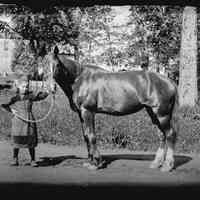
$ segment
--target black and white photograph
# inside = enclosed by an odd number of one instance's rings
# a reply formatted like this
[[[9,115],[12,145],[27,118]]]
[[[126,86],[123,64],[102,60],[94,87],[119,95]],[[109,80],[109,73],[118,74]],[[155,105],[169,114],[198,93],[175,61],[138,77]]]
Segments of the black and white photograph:
[[[161,191],[170,196],[172,191],[194,191],[200,189],[200,103],[199,95],[200,87],[199,31],[200,25],[200,10],[198,4],[165,3],[136,1],[120,3],[73,1],[47,1],[43,4],[39,2],[30,1],[12,2],[0,1],[0,161],[0,190],[11,194],[20,193],[70,193],[78,191],[79,195],[96,191],[96,197],[104,195],[103,191],[107,191],[124,196],[128,193],[145,193],[145,191]]]

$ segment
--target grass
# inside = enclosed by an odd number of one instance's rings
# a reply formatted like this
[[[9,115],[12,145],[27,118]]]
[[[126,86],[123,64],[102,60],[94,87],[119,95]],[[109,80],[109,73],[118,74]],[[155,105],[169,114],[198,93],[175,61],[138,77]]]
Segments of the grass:
[[[159,139],[157,135],[158,128],[154,126],[145,110],[139,112],[134,114],[121,117],[116,117],[108,115],[96,114],[96,129],[98,145],[104,148],[127,148],[131,150],[154,151],[158,148]],[[56,104],[50,115],[45,121],[38,123],[39,137],[39,142],[44,143],[48,143],[60,145],[69,145],[74,146],[81,145],[85,145],[82,134],[79,120],[77,114],[70,109],[67,98],[60,90],[56,96]],[[197,114],[200,114],[200,106],[197,104],[195,108],[183,108],[179,111],[180,125],[180,131],[178,135],[178,140],[176,146],[176,152],[187,153],[200,153],[200,120],[193,117]],[[0,118],[0,139],[10,140],[11,115],[2,110]],[[42,102],[35,103],[34,110],[36,117],[43,117],[48,110],[50,104],[48,99]]]

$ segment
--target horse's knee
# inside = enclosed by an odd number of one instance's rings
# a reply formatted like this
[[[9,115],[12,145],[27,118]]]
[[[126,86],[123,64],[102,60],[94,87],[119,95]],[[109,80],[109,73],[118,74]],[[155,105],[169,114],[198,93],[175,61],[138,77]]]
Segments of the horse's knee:
[[[91,131],[86,130],[84,136],[84,138],[87,144],[90,148],[91,149],[93,149],[96,144],[96,138],[95,134],[90,132]]]
[[[165,147],[166,139],[166,135],[162,132],[160,131],[158,135],[160,144],[160,148],[164,148]]]
[[[91,132],[87,131],[84,136],[87,142],[91,145],[95,144],[96,142],[96,137],[94,133],[89,133]]]
[[[176,135],[177,136],[175,131],[171,128],[170,130],[166,132],[166,139],[168,144],[170,144],[174,145],[176,141],[176,137],[177,139]]]
[[[166,144],[173,145],[176,141],[177,135],[172,125],[170,116],[166,115],[168,116],[160,117],[159,116],[160,125],[160,129],[163,133],[166,141],[168,143]]]

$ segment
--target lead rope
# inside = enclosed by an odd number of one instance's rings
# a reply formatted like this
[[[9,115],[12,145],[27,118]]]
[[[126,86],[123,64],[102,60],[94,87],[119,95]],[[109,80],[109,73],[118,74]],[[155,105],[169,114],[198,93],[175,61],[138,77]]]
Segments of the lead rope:
[[[13,114],[13,115],[22,120],[26,122],[37,123],[41,122],[47,119],[47,118],[50,114],[53,109],[55,102],[55,95],[51,94],[51,104],[48,111],[46,115],[40,119],[36,120],[33,120],[27,119],[18,114],[16,110],[15,109],[11,109]]]
[[[51,103],[48,111],[46,115],[40,119],[36,120],[33,120],[27,119],[18,114],[16,110],[15,109],[11,109],[11,110],[13,114],[13,115],[22,120],[26,122],[34,123],[38,123],[43,121],[47,119],[47,118],[50,114],[53,109],[53,108],[55,104],[55,93],[52,93],[51,91]],[[52,71],[51,74],[52,76]]]

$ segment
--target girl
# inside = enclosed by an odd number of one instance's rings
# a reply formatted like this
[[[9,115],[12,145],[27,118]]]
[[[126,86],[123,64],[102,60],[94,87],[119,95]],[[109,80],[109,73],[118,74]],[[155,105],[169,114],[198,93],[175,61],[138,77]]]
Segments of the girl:
[[[11,163],[11,166],[18,166],[19,164],[19,160],[18,156],[20,148],[28,148],[31,160],[30,165],[34,167],[38,166],[35,160],[35,147],[37,146],[38,142],[37,130],[37,126],[35,122],[28,122],[19,117],[14,113],[18,114],[17,113],[25,119],[32,120],[34,121],[34,116],[32,110],[34,100],[35,101],[39,101],[46,98],[49,94],[46,92],[41,92],[36,95],[32,93],[28,94],[28,96],[27,100],[19,100],[19,97],[13,97],[9,103],[7,104],[2,104],[1,106],[8,111],[14,114],[14,115],[12,119],[11,138],[13,147],[13,159]],[[26,89],[27,85],[27,82],[23,82],[21,83],[21,87]],[[25,83],[24,85],[22,84]]]

